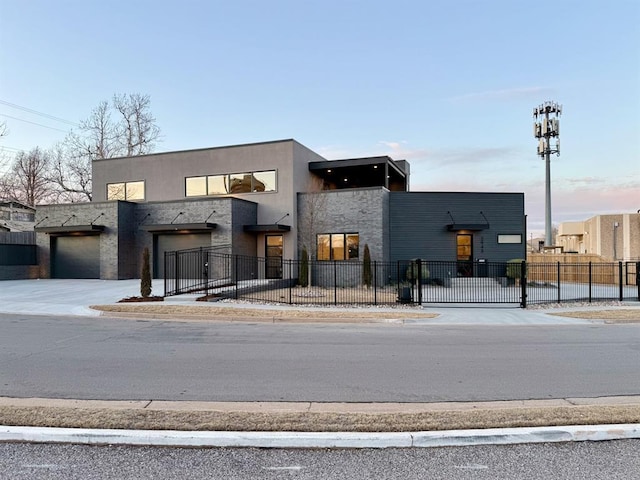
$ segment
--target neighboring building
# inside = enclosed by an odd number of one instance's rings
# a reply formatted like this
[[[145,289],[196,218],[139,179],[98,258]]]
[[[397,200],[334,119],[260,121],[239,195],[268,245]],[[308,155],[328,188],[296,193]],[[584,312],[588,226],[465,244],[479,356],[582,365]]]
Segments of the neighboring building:
[[[0,204],[0,231],[13,232],[33,231],[35,223],[35,208],[29,206],[15,201],[2,201]]]
[[[559,225],[556,245],[562,247],[563,251],[584,254],[594,254],[611,261],[628,261],[640,259],[640,213],[628,213],[626,214],[618,214],[598,215],[581,222],[564,222]]]
[[[36,233],[42,277],[122,279],[139,277],[140,257],[145,246],[152,252],[154,277],[163,277],[164,252],[199,247],[220,247],[233,254],[266,257],[268,265],[277,265],[281,259],[298,259],[304,245],[320,261],[361,260],[364,245],[368,244],[373,260],[388,261],[416,258],[470,262],[474,260],[501,261],[525,257],[524,194],[518,193],[409,192],[410,165],[404,160],[396,161],[386,156],[329,161],[294,140],[278,141],[93,161],[93,201],[85,204],[48,205],[38,208]],[[287,274],[276,267],[262,273],[268,278],[279,278]],[[463,267],[457,274],[468,274],[469,270]]]

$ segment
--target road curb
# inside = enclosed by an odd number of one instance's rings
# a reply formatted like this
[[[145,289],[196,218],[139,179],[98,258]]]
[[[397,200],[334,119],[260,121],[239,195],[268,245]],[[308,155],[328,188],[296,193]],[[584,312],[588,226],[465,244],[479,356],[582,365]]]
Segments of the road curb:
[[[640,424],[609,425],[490,429],[394,433],[365,433],[255,432],[199,432],[156,430],[127,430],[0,426],[0,442],[60,443],[67,444],[157,446],[172,447],[240,447],[273,448],[423,448],[455,446],[494,445],[583,441],[602,441],[640,438]]]

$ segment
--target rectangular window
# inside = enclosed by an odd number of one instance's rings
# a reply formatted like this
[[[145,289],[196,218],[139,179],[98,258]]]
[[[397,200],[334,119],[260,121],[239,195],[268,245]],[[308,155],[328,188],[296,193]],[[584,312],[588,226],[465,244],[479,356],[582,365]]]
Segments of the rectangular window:
[[[501,244],[521,244],[522,242],[522,235],[520,234],[499,234],[498,237],[498,243]]]
[[[241,193],[247,193],[252,191],[252,179],[251,181],[252,175],[248,173],[241,173],[237,174],[233,174],[229,175],[229,187],[230,193],[234,194]]]
[[[359,234],[319,234],[317,237],[317,259],[323,261],[333,260],[340,261],[359,258]]]
[[[355,259],[359,258],[359,234],[350,234],[346,236],[347,240],[347,259]]]
[[[344,254],[345,252],[344,248],[345,240],[344,235],[337,234],[333,234],[331,237],[331,255],[333,260],[345,260]]]
[[[331,260],[330,249],[330,235],[325,234],[317,235],[317,260],[327,261]]]
[[[186,196],[203,196],[207,194],[207,177],[187,177],[186,180]]]
[[[228,175],[218,175],[214,176],[207,176],[207,195],[213,195],[228,194],[229,190],[228,186],[229,184],[228,179]]]
[[[125,192],[126,200],[144,200],[145,197],[144,192],[144,181],[137,181],[135,182],[127,182],[125,185]]]
[[[272,192],[276,191],[276,171],[266,171],[264,172],[255,172],[253,177],[252,192]]]
[[[13,220],[18,221],[31,222],[35,221],[35,214],[23,212],[13,212]]]
[[[215,175],[196,177],[185,177],[185,193],[187,197],[192,196],[217,195],[251,193],[273,192],[277,191],[277,179],[276,170],[271,171],[251,172],[246,172],[221,175]]]
[[[135,181],[133,182],[124,182],[107,184],[107,200],[111,201],[114,200],[144,200],[145,196],[144,188],[145,186],[144,181]]]
[[[125,183],[115,183],[113,184],[107,184],[107,200],[111,201],[112,200],[125,200]]]

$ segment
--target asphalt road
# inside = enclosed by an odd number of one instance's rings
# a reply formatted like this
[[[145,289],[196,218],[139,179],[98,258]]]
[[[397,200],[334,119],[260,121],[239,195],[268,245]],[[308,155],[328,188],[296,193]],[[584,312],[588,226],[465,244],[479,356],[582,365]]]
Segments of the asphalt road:
[[[416,402],[585,397],[640,394],[640,329],[639,325],[539,326],[459,326],[393,325],[300,325],[193,323],[0,314],[0,396],[96,399],[142,399],[235,401]]]
[[[414,479],[481,480],[485,479],[572,480],[626,480],[638,478],[640,470],[640,440],[608,442],[410,449],[366,450],[292,450],[266,449],[193,449],[68,445],[0,444],[0,477],[18,480],[63,480],[100,478],[104,480],[151,479],[155,480],[224,478],[229,480],[240,479],[324,479],[357,480]]]

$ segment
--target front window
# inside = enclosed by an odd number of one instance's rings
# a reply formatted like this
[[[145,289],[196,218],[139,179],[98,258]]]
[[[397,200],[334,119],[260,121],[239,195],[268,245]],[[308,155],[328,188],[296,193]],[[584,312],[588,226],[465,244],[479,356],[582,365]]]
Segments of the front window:
[[[107,184],[107,200],[111,201],[114,200],[144,200],[145,196],[144,186],[145,187],[144,181],[135,181],[133,182],[124,182]]]
[[[277,177],[275,169],[268,171],[235,173],[231,174],[190,177],[185,177],[185,193],[187,197],[194,196],[217,195],[251,193],[273,192],[277,191]]]
[[[359,234],[344,234],[321,234],[317,235],[317,259],[321,261],[327,261],[332,260],[339,261],[355,259],[359,259]]]

